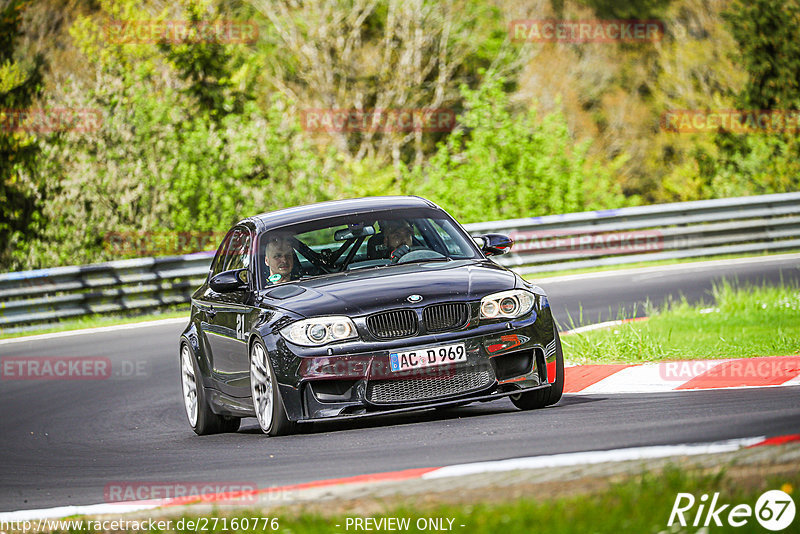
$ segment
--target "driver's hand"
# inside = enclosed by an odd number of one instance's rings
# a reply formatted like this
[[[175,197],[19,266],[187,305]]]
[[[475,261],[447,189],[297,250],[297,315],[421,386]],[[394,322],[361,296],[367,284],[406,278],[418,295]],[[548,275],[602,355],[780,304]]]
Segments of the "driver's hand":
[[[411,250],[409,246],[404,244],[395,249],[390,255],[392,263],[397,263],[400,259],[400,258],[406,254]]]

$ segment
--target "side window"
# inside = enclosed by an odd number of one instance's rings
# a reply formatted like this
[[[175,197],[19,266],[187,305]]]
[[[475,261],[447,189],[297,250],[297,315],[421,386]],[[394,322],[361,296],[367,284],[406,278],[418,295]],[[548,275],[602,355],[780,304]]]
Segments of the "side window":
[[[250,245],[251,241],[250,234],[246,228],[236,227],[230,235],[230,239],[229,244],[225,253],[224,271],[249,267],[250,255]]]
[[[228,247],[234,232],[229,232],[223,240],[221,245],[219,247],[211,266],[210,278],[224,270],[224,266],[227,256],[225,251]]]

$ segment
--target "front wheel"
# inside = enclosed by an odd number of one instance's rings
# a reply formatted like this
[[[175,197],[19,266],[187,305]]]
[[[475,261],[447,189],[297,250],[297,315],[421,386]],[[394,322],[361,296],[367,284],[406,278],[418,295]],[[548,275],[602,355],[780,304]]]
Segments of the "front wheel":
[[[262,432],[270,436],[288,435],[294,431],[294,423],[288,420],[272,367],[263,344],[259,339],[253,343],[250,353],[250,371],[251,393],[256,417]]]
[[[564,364],[562,347],[559,334],[554,325],[554,330],[556,349],[556,380],[551,384],[550,388],[526,393],[522,393],[510,396],[512,403],[518,408],[524,410],[538,409],[555,404],[561,399],[563,393],[564,383]]]
[[[236,432],[240,425],[240,418],[221,416],[213,413],[207,401],[204,388],[200,379],[199,369],[191,350],[185,342],[181,344],[181,367],[182,389],[185,410],[191,427],[197,435],[204,435],[227,432]]]

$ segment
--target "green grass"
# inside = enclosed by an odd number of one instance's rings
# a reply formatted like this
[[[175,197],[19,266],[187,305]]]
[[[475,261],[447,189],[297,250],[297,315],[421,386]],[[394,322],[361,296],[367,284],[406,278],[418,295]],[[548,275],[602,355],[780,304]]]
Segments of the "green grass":
[[[685,299],[666,303],[661,309],[648,308],[649,321],[628,323],[611,328],[563,336],[565,357],[572,363],[633,363],[685,359],[705,359],[800,354],[800,288],[793,284],[779,286],[741,287],[724,280],[712,289],[713,302],[697,306],[689,305]]]
[[[417,519],[453,519],[451,532],[477,534],[546,532],[550,534],[585,533],[643,533],[712,532],[762,533],[766,531],[752,515],[743,527],[733,528],[727,524],[727,515],[733,506],[743,503],[753,508],[759,496],[766,490],[781,489],[792,492],[792,496],[797,500],[795,488],[800,487],[800,472],[796,471],[779,476],[748,478],[730,477],[723,468],[709,474],[670,467],[660,474],[646,473],[588,492],[556,497],[540,491],[523,491],[512,497],[515,488],[486,489],[486,495],[475,502],[465,499],[457,504],[431,504],[424,495],[417,503],[411,501],[398,505],[383,504],[376,512],[343,514],[342,506],[332,502],[333,513],[306,512],[298,509],[246,512],[240,511],[231,516],[214,514],[218,519],[217,527],[208,532],[222,532],[222,517],[227,521],[228,532],[232,518],[263,517],[278,517],[279,532],[295,534],[365,532],[346,527],[348,517],[395,518],[408,518],[410,528],[397,532],[423,532],[417,526]],[[710,495],[719,492],[718,505],[731,504],[720,516],[722,527],[712,525],[705,531],[691,525],[703,494]],[[688,527],[674,526],[670,528],[667,524],[678,493],[692,493],[696,499],[696,505],[684,515]],[[246,532],[276,532],[260,527]],[[797,519],[785,532],[796,532]],[[184,528],[176,532],[190,533],[195,531]],[[199,516],[186,515],[182,519],[195,519]],[[569,488],[567,482],[560,487]],[[174,517],[172,526],[179,520]]]
[[[794,250],[783,251],[779,253],[764,252],[760,254],[752,254],[754,253],[720,255],[697,258],[672,259],[653,261],[644,261],[626,264],[601,266],[578,269],[568,269],[523,275],[523,278],[534,281],[556,276],[583,274],[598,272],[602,272],[668,265],[694,263],[718,260],[773,256],[778,256],[786,254],[800,253],[800,249]]]
[[[34,335],[99,327],[135,323],[154,320],[182,317],[189,317],[190,309],[188,305],[183,305],[170,307],[161,312],[147,314],[123,316],[117,315],[94,315],[73,319],[65,320],[56,324],[44,326],[33,330],[9,333],[5,333],[0,328],[0,339],[4,339]]]

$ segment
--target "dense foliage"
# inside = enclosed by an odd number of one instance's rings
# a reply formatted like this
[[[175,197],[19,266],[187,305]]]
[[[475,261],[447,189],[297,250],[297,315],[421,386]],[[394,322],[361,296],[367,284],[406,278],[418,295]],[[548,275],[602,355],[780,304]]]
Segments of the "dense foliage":
[[[748,74],[748,79],[734,99],[738,109],[751,110],[800,110],[800,40],[797,35],[800,24],[800,3],[794,2],[783,3],[766,0],[736,0],[725,15],[741,54],[741,61]],[[757,193],[762,194],[796,190],[800,184],[800,138],[795,122],[793,131],[754,135],[744,135],[723,131],[715,136],[716,158],[701,154],[701,177],[707,182],[708,196],[733,196]]]
[[[501,81],[489,77],[477,90],[461,87],[466,111],[457,121],[466,129],[456,131],[441,144],[425,166],[414,167],[405,177],[406,182],[424,196],[436,199],[466,222],[507,219],[536,214],[564,213],[622,205],[626,202],[612,176],[614,166],[589,163],[586,156],[588,142],[574,143],[562,113],[553,112],[539,120],[534,109],[514,117],[509,109],[508,97],[501,88]]]
[[[465,222],[619,207],[632,204],[799,190],[798,134],[673,133],[659,127],[659,117],[669,109],[799,109],[800,49],[797,0],[779,3],[756,1],[642,0],[621,5],[603,0],[529,2],[483,0],[331,2],[282,3],[263,0],[183,0],[173,3],[126,0],[3,0],[0,22],[0,116],[25,108],[89,110],[101,117],[91,128],[42,130],[0,128],[0,270],[92,262],[138,254],[109,246],[109,236],[220,232],[245,215],[319,200],[382,194],[418,194],[431,198]],[[509,20],[550,18],[661,19],[666,32],[661,40],[639,43],[513,43],[508,36]],[[318,131],[302,128],[306,109],[439,108],[457,114],[453,131]],[[227,42],[223,40],[123,42],[112,31],[116,22],[151,21],[247,21],[258,29],[258,39]]]
[[[39,163],[40,153],[39,141],[33,136],[10,128],[0,128],[0,268],[7,266],[25,265],[26,261],[13,252],[25,243],[39,238],[37,223],[41,220]],[[12,0],[0,9],[0,116],[5,120],[18,111],[29,108],[42,92],[43,57],[38,54],[18,60],[18,52],[23,12],[30,2],[19,0]]]

